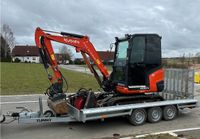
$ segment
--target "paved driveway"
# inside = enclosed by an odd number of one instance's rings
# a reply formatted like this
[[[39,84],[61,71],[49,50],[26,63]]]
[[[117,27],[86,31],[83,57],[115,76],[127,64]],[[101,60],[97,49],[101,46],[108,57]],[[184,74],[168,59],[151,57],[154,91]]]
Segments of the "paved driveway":
[[[66,69],[74,71],[82,72],[83,73],[92,74],[89,69],[89,68],[78,65],[59,65],[60,67]]]

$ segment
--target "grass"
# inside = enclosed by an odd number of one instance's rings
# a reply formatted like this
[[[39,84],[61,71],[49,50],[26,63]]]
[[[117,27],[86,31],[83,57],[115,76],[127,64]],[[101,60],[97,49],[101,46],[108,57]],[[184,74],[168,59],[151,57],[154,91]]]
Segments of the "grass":
[[[47,75],[42,64],[38,64],[18,63],[6,63],[0,62],[1,68],[1,82],[0,80],[1,95],[10,95],[31,94],[38,94],[43,93],[50,84],[49,85],[49,80],[47,79]],[[78,90],[79,88],[83,87],[88,88],[92,88],[95,92],[99,87],[96,81],[93,76],[87,74],[71,71],[65,69],[61,69],[61,71],[67,80],[68,82],[69,87],[67,92],[74,92]]]
[[[158,135],[147,135],[149,136],[138,138],[141,139],[178,139],[178,137],[173,136],[169,134],[160,134]],[[133,139],[134,139],[134,138],[133,137]]]

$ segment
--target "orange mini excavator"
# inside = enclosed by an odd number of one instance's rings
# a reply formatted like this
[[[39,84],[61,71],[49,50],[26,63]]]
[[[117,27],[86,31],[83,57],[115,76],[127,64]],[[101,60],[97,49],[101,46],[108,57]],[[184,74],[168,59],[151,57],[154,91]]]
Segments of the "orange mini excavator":
[[[93,107],[107,106],[119,104],[129,104],[146,101],[152,101],[163,100],[157,93],[163,90],[164,86],[164,73],[163,69],[161,65],[161,37],[156,34],[136,34],[130,35],[126,34],[125,37],[121,38],[116,37],[113,70],[110,75],[101,60],[98,54],[93,45],[90,41],[88,36],[63,32],[58,32],[43,30],[38,27],[35,32],[35,39],[36,45],[39,49],[40,54],[45,68],[48,74],[48,78],[51,82],[51,86],[47,89],[46,93],[48,94],[50,101],[55,102],[64,99],[68,99],[72,105],[76,107],[77,109]],[[100,93],[94,93],[90,90],[85,89],[81,89],[76,93],[72,95],[66,96],[63,90],[63,82],[65,79],[59,69],[58,64],[56,58],[54,54],[53,48],[51,42],[53,41],[58,42],[64,44],[74,47],[76,51],[81,53],[83,57],[85,62],[96,79],[100,86],[104,90]],[[98,73],[93,66],[95,64],[100,71],[103,76],[98,75]],[[47,69],[50,67],[55,75],[50,75]]]

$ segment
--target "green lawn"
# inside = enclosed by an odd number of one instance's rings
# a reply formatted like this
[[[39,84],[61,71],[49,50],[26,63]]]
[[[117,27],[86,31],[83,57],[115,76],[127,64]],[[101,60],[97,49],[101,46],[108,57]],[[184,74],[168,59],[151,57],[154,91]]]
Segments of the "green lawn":
[[[18,63],[6,63],[0,62],[1,68],[1,79],[0,83],[1,91],[1,95],[7,95],[28,94],[36,94],[43,93],[50,84],[49,85],[49,80],[47,79],[47,75],[44,69],[42,64],[38,64]],[[78,90],[79,88],[83,87],[88,88],[92,88],[95,92],[99,87],[96,81],[93,76],[90,75],[77,72],[61,69],[62,72],[68,82],[69,88],[67,92],[74,92]]]

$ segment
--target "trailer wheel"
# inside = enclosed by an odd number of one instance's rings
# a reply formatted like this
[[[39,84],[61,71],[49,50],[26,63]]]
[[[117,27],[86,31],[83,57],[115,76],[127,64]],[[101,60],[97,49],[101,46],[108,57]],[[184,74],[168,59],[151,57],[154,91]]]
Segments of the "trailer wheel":
[[[6,119],[5,115],[1,115],[0,118],[0,123],[3,123]]]
[[[152,123],[155,123],[160,121],[162,117],[162,109],[159,107],[153,107],[149,109],[148,110],[148,121]]]
[[[54,115],[52,111],[50,110],[48,110],[44,112],[44,116],[47,117],[54,117]]]
[[[171,120],[175,118],[177,114],[177,108],[173,105],[168,105],[170,106],[165,106],[163,110],[163,119],[166,120]]]
[[[145,109],[136,109],[135,111],[134,109],[132,113],[129,117],[129,122],[133,125],[141,125],[145,123],[147,116]]]

